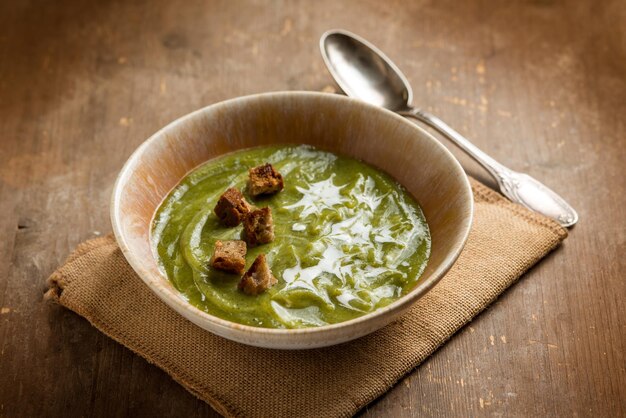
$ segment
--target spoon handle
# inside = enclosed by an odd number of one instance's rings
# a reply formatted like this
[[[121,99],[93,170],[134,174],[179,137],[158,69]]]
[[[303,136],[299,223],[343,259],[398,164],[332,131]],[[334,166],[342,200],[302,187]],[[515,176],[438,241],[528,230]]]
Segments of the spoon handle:
[[[501,164],[485,153],[456,131],[436,116],[419,109],[413,108],[407,111],[398,113],[404,116],[412,117],[428,125],[456,144],[481,165],[493,176],[498,183],[502,193],[512,201],[521,204],[529,209],[542,214],[555,220],[565,227],[573,226],[578,220],[578,214],[562,197],[534,178],[526,174],[513,171]]]

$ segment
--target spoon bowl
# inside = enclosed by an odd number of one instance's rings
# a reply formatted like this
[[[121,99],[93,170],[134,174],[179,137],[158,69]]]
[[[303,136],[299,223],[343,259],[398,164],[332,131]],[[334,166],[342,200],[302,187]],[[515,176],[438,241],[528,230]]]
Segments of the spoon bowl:
[[[412,91],[408,81],[399,68],[376,47],[360,37],[341,30],[334,30],[323,33],[320,43],[323,58],[329,70],[338,84],[346,94],[372,104],[397,112],[408,110],[412,99]]]

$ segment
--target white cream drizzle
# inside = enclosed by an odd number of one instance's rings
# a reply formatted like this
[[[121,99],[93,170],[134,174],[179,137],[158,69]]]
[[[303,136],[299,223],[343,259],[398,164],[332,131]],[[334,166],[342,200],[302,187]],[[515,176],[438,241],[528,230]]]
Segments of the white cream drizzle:
[[[330,208],[336,205],[341,205],[350,200],[348,197],[341,195],[340,191],[346,186],[335,186],[333,182],[334,174],[327,179],[316,183],[311,183],[307,189],[297,186],[296,188],[302,195],[301,200],[291,205],[285,206],[286,209],[301,209],[299,217],[303,219],[312,214],[319,214],[322,210]]]
[[[347,184],[336,186],[333,174],[328,179],[309,184],[305,187],[296,187],[302,195],[299,201],[284,207],[291,210],[299,210],[299,222],[293,223],[291,230],[299,232],[306,231],[307,225],[324,214],[335,213],[328,219],[340,219],[330,223],[312,244],[312,260],[317,262],[311,266],[308,258],[306,268],[297,257],[294,265],[284,270],[281,276],[287,285],[275,295],[276,300],[288,300],[291,291],[305,291],[315,295],[327,306],[333,306],[325,287],[332,285],[339,288],[334,297],[338,304],[348,309],[366,312],[374,308],[381,299],[399,296],[402,288],[391,283],[376,285],[376,280],[384,274],[407,275],[396,270],[399,265],[407,266],[408,249],[418,237],[421,230],[418,222],[413,222],[411,208],[399,206],[399,210],[408,212],[401,215],[404,223],[395,225],[383,215],[398,213],[399,201],[390,197],[391,193],[379,191],[373,178],[360,175],[345,191]],[[298,316],[300,311],[291,309],[288,313],[290,320]],[[286,314],[281,309],[277,314]],[[272,306],[281,305],[273,302]]]
[[[292,226],[292,230],[298,232],[304,231],[306,229],[306,225],[302,223],[294,223]]]

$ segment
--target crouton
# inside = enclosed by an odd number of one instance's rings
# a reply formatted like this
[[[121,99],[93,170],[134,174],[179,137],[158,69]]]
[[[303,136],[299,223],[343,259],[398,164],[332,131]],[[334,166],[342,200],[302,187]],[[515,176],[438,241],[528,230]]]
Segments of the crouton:
[[[211,266],[216,269],[239,274],[243,273],[245,269],[245,256],[247,251],[246,242],[239,240],[229,240],[221,241],[217,240],[215,244],[214,253],[211,259]]]
[[[230,188],[221,195],[214,209],[215,213],[224,225],[231,227],[239,225],[245,216],[251,209],[251,205],[246,200],[240,191],[235,188]]]
[[[274,240],[274,228],[271,210],[268,206],[264,208],[253,210],[247,214],[243,221],[243,236],[248,245],[253,246],[268,243]]]
[[[273,275],[268,265],[264,254],[260,254],[255,260],[247,272],[243,276],[238,284],[238,289],[249,295],[256,295],[260,294],[277,283],[277,279]]]
[[[260,195],[264,195],[276,193],[282,190],[284,186],[282,175],[274,169],[272,165],[268,163],[251,169],[249,171],[248,191],[254,198]]]

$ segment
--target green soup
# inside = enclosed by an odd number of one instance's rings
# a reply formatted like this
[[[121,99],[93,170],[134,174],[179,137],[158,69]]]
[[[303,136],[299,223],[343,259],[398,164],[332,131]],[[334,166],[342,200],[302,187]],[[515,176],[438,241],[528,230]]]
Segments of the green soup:
[[[303,328],[341,322],[361,316],[393,302],[412,288],[425,268],[430,252],[429,230],[420,207],[404,188],[386,174],[360,161],[320,151],[308,146],[272,146],[238,151],[207,162],[187,175],[166,198],[155,215],[151,237],[153,248],[162,269],[172,283],[191,304],[210,314],[242,324],[274,328]],[[219,196],[230,187],[240,188],[250,203],[259,207],[268,206],[272,209],[276,237],[273,242],[247,249],[246,268],[263,252],[278,283],[258,296],[248,296],[237,289],[239,276],[218,271],[209,266],[216,240],[240,239],[242,226],[230,228],[221,225],[213,211]],[[268,162],[284,176],[284,191],[262,199],[252,199],[245,191],[248,169]]]

